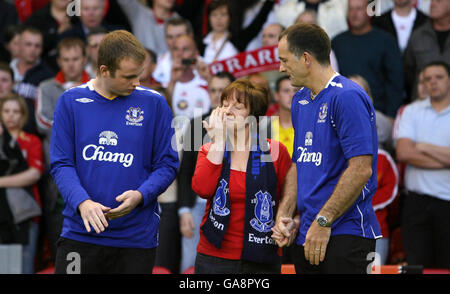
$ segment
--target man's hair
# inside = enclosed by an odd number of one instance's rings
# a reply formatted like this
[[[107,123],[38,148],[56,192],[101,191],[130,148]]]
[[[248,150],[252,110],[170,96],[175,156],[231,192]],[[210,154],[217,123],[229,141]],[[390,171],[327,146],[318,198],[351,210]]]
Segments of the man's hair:
[[[148,48],[145,48],[145,50],[146,50],[150,57],[151,62],[153,63],[157,63],[157,54],[152,50]]]
[[[109,32],[106,28],[102,26],[99,26],[90,30],[86,37],[86,41],[87,40],[92,36],[101,34],[105,35]]]
[[[40,35],[43,40],[43,35],[41,31],[37,28],[32,26],[22,26],[21,31],[20,29],[20,34],[22,34],[26,32],[30,33],[34,35]]]
[[[82,51],[82,55],[85,56],[86,56],[86,46],[85,42],[81,39],[76,37],[68,37],[63,39],[58,43],[57,48],[57,52],[59,57],[61,52],[62,48],[67,49],[79,47]]]
[[[164,30],[166,33],[168,25],[177,26],[184,25],[186,29],[186,34],[190,35],[193,34],[193,29],[192,25],[190,21],[184,18],[180,17],[176,17],[174,18],[170,18],[165,25],[165,30]]]
[[[98,54],[97,71],[101,70],[99,66],[106,65],[112,76],[114,77],[116,71],[119,67],[120,63],[123,59],[129,58],[140,64],[142,64],[145,60],[145,49],[135,36],[129,32],[124,30],[117,30],[107,34],[100,43]]]
[[[278,93],[280,91],[281,83],[285,80],[289,80],[289,76],[285,75],[284,75],[280,77],[276,80],[275,87],[275,91]]]
[[[0,62],[0,71],[7,72],[10,76],[12,81],[14,81],[14,73],[10,66],[6,63],[2,62]]]
[[[15,101],[19,104],[21,115],[21,117],[19,123],[20,129],[22,129],[25,125],[28,119],[28,107],[24,98],[15,93],[10,93],[0,100],[0,121],[3,122],[2,112],[4,104],[9,101]]]
[[[437,60],[439,61],[433,61],[427,64],[422,68],[421,72],[426,70],[429,67],[435,66],[439,66],[443,67],[446,71],[448,76],[450,77],[450,68],[449,64],[444,61]]]
[[[226,79],[225,78],[229,80],[230,82],[231,83],[235,81],[236,79],[231,73],[224,71],[220,71],[222,72],[219,72],[213,75],[213,77],[214,77],[222,79]]]
[[[269,103],[269,95],[268,90],[264,87],[256,84],[252,84],[249,80],[245,78],[241,78],[233,82],[226,87],[223,91],[220,98],[220,102],[222,105],[224,101],[234,96],[239,103],[243,103],[249,111],[249,116],[254,116],[258,122],[260,117],[265,115],[267,111]]]
[[[280,34],[279,39],[286,38],[288,45],[289,51],[293,53],[296,57],[300,58],[303,53],[307,52],[313,56],[322,65],[330,65],[331,42],[329,37],[325,31],[320,26],[313,24],[294,24],[286,29]]]

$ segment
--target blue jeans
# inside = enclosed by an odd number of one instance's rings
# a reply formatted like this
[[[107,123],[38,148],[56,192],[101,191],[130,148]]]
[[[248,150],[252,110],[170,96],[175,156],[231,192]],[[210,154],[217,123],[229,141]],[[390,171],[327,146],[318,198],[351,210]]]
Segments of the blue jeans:
[[[29,231],[29,240],[28,244],[24,245],[22,250],[23,254],[22,265],[22,273],[25,274],[34,274],[34,264],[35,256],[37,245],[39,230],[39,225],[38,223],[32,222]]]
[[[196,250],[200,237],[200,227],[203,216],[205,212],[206,202],[204,201],[196,201],[196,205],[192,208],[191,212],[195,226],[194,230],[194,234],[192,238],[187,238],[183,236],[182,239],[182,255],[180,269],[180,273],[182,273],[191,267],[195,265],[196,254],[197,254]]]

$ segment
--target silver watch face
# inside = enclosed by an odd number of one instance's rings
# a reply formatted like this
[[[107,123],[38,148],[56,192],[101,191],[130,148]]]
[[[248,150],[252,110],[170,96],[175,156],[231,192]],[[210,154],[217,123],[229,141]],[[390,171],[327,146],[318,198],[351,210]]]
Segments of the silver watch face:
[[[327,221],[326,217],[322,216],[319,216],[317,219],[317,221],[319,225],[324,227],[328,225],[328,219]]]

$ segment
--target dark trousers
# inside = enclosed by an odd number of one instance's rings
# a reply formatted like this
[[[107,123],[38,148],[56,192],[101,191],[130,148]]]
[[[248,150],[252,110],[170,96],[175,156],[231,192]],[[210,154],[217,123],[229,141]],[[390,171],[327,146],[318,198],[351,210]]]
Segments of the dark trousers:
[[[158,242],[159,244],[156,251],[156,256],[155,265],[166,268],[174,274],[179,274],[181,255],[181,238],[179,228],[179,220],[177,210],[177,203],[160,203],[161,211],[159,227],[159,237]]]
[[[450,269],[450,201],[442,200],[431,196],[418,194],[413,192],[408,192],[404,199],[401,216],[402,226],[401,225],[403,243],[409,265],[421,265],[425,268],[441,268]]]
[[[295,247],[294,254],[294,261],[295,269],[297,274],[369,274],[371,268],[370,264],[374,259],[368,254],[375,251],[375,239],[369,239],[361,237],[349,235],[338,235],[336,236],[331,236],[327,248],[324,261],[316,265],[311,265],[309,261],[306,260],[304,252],[304,247],[296,244],[290,245]]]
[[[264,264],[241,260],[235,260],[225,259],[217,257],[206,255],[198,253],[196,257],[195,266],[195,274],[281,274],[281,262],[274,264]]]
[[[60,238],[57,243],[57,249],[55,270],[55,274],[151,274],[153,269],[155,258],[156,248],[149,249],[131,248],[122,248],[110,247],[80,242],[64,238]]]

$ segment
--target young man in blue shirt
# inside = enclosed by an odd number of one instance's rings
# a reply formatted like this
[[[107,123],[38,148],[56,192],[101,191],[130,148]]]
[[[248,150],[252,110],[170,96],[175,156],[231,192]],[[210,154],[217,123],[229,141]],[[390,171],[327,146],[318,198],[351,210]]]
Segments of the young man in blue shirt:
[[[285,194],[278,211],[274,237],[280,246],[284,246],[292,242],[296,227],[292,218],[297,211],[300,216],[300,222],[296,244],[297,256],[294,261],[297,273],[366,273],[370,267],[369,252],[375,252],[375,239],[381,237],[379,226],[372,205],[372,197],[376,190],[376,172],[377,138],[374,108],[368,96],[358,85],[334,72],[330,65],[329,59],[331,47],[329,37],[318,25],[299,24],[291,26],[281,34],[279,44],[280,71],[289,75],[293,87],[302,87],[293,98],[291,112],[295,135],[294,142],[293,163],[286,177]]]
[[[139,86],[139,77],[143,70],[145,50],[133,35],[125,31],[115,31],[105,36],[99,47],[97,77],[86,84],[71,89],[63,93],[59,99],[55,110],[50,149],[51,173],[64,199],[63,227],[57,250],[55,273],[65,273],[69,270],[76,273],[151,273],[154,263],[158,237],[159,212],[157,198],[175,179],[178,162],[177,152],[170,146],[174,131],[171,127],[172,115],[166,100],[158,92]]]

